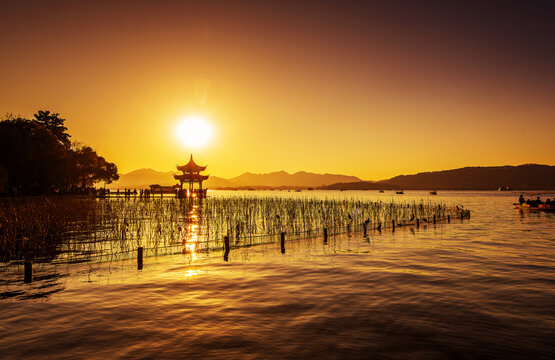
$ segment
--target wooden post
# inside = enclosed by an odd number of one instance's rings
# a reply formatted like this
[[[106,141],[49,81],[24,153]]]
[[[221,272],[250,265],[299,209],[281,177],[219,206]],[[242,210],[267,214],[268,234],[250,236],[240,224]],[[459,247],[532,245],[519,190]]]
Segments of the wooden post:
[[[281,232],[281,252],[284,253],[285,253],[285,233],[283,232]]]
[[[326,227],[325,229],[324,227],[324,243],[327,243],[328,236],[327,231]]]
[[[450,215],[447,215],[447,222],[450,223]]]
[[[138,270],[142,270],[143,268],[143,247],[138,247],[137,252],[137,262]]]
[[[461,210],[460,215],[460,219],[463,220],[464,216],[463,217],[463,213]]]
[[[436,224],[436,217],[434,214],[433,219],[433,224]]]
[[[363,235],[365,239],[367,236],[367,222],[364,222],[363,225],[364,231],[364,235]]]
[[[228,256],[230,251],[229,236],[224,236],[224,260],[227,261],[228,261]]]
[[[377,230],[381,233],[381,229],[382,225],[380,221],[378,224]]]
[[[29,283],[32,282],[33,275],[32,266],[32,262],[30,261],[25,261],[24,264],[24,281],[25,283]]]
[[[396,231],[395,230],[395,220],[392,220],[392,232]]]
[[[417,230],[419,228],[420,224],[420,222],[418,218],[416,220],[416,224]]]

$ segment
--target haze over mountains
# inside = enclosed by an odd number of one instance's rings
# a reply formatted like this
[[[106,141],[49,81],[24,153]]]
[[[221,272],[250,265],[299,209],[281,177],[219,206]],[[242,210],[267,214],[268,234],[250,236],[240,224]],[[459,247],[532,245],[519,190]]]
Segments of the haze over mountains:
[[[255,174],[247,172],[239,176],[229,179],[213,176],[203,183],[204,187],[211,189],[234,188],[254,188],[258,189],[277,188],[303,188],[324,186],[338,183],[361,182],[360,178],[354,176],[350,176],[333,174],[318,174],[301,171],[293,174],[290,174],[284,171],[280,171],[264,174]],[[132,188],[146,188],[151,184],[172,185],[178,182],[172,177],[179,172],[161,172],[150,169],[140,169],[129,173],[120,175],[120,179],[107,187],[113,189]]]
[[[530,164],[515,166],[479,167],[468,167],[450,170],[430,172],[424,172],[412,175],[400,175],[387,180],[377,181],[364,181],[357,177],[353,176],[333,174],[318,174],[301,171],[293,174],[281,171],[264,174],[254,174],[248,172],[236,177],[228,179],[212,176],[204,183],[204,188],[215,189],[260,189],[281,188],[285,189],[315,188],[334,190],[390,190],[394,189],[415,190],[495,190],[501,186],[517,190],[555,190],[555,166]],[[140,169],[121,175],[118,181],[107,186],[112,189],[133,188],[147,188],[150,184],[171,185],[177,182],[172,176],[178,172],[161,172],[150,169]]]

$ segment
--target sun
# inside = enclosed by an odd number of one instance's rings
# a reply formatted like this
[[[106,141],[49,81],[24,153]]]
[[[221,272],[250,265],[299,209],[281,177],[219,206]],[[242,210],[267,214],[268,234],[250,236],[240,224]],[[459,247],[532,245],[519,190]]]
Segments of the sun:
[[[177,139],[184,147],[191,148],[197,148],[205,146],[208,144],[212,137],[213,129],[209,122],[208,123],[204,117],[196,115],[190,115],[181,119],[177,124],[175,130],[175,135]]]

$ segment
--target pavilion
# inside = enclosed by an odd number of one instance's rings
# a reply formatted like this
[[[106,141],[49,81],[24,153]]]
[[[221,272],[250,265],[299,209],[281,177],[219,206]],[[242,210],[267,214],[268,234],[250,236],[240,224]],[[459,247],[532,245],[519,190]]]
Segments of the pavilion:
[[[197,165],[194,161],[191,153],[190,161],[185,165],[181,166],[177,165],[177,169],[183,173],[179,175],[174,175],[175,179],[180,181],[180,189],[178,193],[179,197],[191,197],[206,198],[206,189],[203,190],[202,186],[202,182],[208,179],[210,175],[203,175],[199,173],[206,169],[206,166]],[[183,189],[183,184],[188,182],[189,186],[188,189]],[[194,189],[194,185],[196,182],[198,185],[198,189]]]

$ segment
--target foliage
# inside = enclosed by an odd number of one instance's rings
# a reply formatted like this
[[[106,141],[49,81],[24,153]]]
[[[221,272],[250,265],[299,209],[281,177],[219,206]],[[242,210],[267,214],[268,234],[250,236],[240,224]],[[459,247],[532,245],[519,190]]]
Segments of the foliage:
[[[107,162],[104,157],[100,156],[89,146],[79,146],[71,150],[72,154],[72,159],[76,173],[76,180],[80,182],[81,187],[91,186],[95,183],[101,181],[108,183],[119,179],[117,168],[115,164]]]
[[[20,116],[7,115],[0,122],[0,193],[16,194],[43,194],[53,192],[67,192],[76,187],[87,188],[100,181],[111,182],[119,178],[116,165],[107,161],[96,153],[91,147],[82,145],[71,148],[69,140],[70,136],[64,124],[65,119],[59,117],[59,114],[40,110],[34,116],[35,120],[26,119]]]
[[[0,185],[45,191],[51,186],[60,186],[66,183],[65,172],[68,165],[67,151],[59,142],[52,132],[34,122],[20,118],[0,121]]]
[[[51,131],[62,144],[69,146],[70,144],[70,136],[67,132],[67,128],[64,124],[65,119],[59,117],[59,113],[51,113],[48,111],[39,110],[37,114],[34,114],[35,122],[43,126],[47,129]]]

